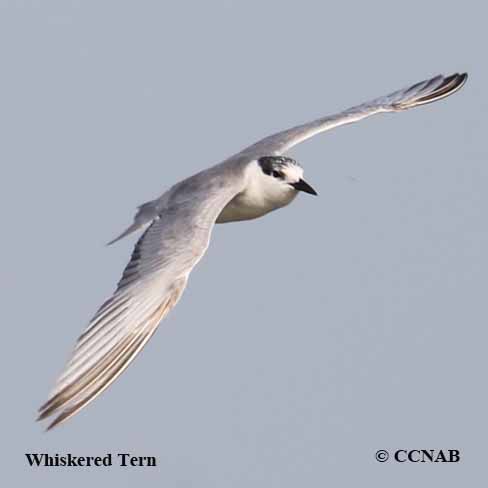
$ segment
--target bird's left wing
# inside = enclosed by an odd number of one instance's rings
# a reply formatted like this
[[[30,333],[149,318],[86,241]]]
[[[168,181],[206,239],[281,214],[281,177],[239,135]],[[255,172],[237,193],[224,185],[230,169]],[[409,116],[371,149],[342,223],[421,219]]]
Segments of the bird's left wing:
[[[282,154],[294,146],[320,133],[340,126],[358,121],[375,114],[390,112],[398,112],[442,99],[458,91],[465,83],[467,79],[467,73],[460,74],[456,73],[446,77],[441,75],[425,80],[403,89],[351,108],[339,113],[323,117],[311,122],[303,124],[267,137],[250,146],[242,151],[243,154],[260,155]]]
[[[72,355],[48,400],[40,409],[38,421],[57,414],[49,429],[68,419],[98,396],[123,372],[153,334],[159,323],[177,302],[185,286],[190,272],[206,251],[215,220],[227,203],[242,190],[243,180],[236,171],[217,167],[182,182],[173,188],[164,209],[148,228],[136,244],[132,256],[114,293],[100,308],[78,340]]]

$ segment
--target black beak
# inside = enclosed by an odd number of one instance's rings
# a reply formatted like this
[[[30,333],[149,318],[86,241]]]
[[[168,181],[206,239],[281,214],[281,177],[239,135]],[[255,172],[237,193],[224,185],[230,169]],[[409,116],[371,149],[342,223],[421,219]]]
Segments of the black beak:
[[[297,190],[300,191],[313,195],[318,195],[316,191],[306,182],[302,179],[298,180],[300,181],[290,185],[293,187]]]

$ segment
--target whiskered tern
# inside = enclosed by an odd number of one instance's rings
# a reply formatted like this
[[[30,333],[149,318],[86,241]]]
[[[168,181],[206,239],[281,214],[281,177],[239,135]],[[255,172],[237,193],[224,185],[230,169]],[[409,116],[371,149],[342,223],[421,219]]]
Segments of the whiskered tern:
[[[131,226],[110,244],[139,229],[146,229],[138,241],[114,293],[98,310],[78,339],[71,357],[64,369],[47,401],[39,410],[39,421],[55,415],[49,429],[69,419],[103,392],[126,368],[154,333],[158,325],[178,301],[186,285],[190,272],[202,257],[207,249],[214,224],[254,219],[287,205],[301,192],[316,195],[315,191],[303,178],[303,169],[296,161],[283,155],[292,147],[320,133],[379,113],[398,112],[442,99],[459,90],[467,80],[467,74],[455,74],[445,77],[440,75],[334,115],[324,117],[266,137],[224,161],[176,184],[158,198],[140,206]]]

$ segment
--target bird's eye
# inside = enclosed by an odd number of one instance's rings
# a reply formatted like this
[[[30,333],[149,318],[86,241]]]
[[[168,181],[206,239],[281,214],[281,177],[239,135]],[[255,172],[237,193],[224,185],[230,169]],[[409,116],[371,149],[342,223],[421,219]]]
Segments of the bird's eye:
[[[282,173],[278,171],[273,171],[272,174],[273,177],[278,178],[282,177]]]

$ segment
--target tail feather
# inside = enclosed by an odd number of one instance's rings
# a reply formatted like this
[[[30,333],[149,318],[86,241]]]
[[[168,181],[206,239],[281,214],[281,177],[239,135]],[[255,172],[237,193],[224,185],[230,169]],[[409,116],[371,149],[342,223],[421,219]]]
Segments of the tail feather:
[[[151,201],[143,204],[138,207],[138,211],[134,218],[134,222],[127,229],[114,239],[107,243],[107,246],[111,245],[127,236],[128,235],[144,227],[152,222],[158,215],[157,207],[155,201]]]

